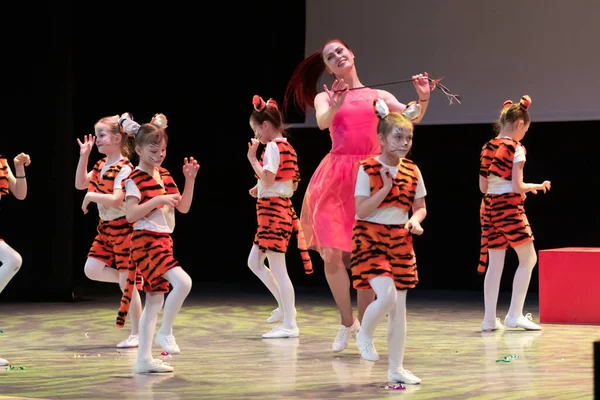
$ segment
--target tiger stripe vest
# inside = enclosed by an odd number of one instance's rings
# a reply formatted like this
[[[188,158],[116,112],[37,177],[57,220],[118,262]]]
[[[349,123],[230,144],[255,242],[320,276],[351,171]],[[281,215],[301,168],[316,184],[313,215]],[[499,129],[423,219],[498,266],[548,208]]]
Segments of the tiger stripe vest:
[[[1,155],[0,156],[0,195],[8,195],[9,193],[8,169],[8,166],[7,159]]]
[[[417,168],[415,163],[409,159],[403,158],[398,165],[398,171],[396,175],[393,179],[392,187],[386,197],[377,208],[396,207],[409,211],[412,207],[416,191],[417,183],[419,178]],[[380,172],[383,166],[380,162],[373,157],[359,162],[369,177],[371,197],[383,187],[383,180]]]
[[[505,180],[511,180],[512,178],[513,161],[517,146],[521,145],[525,153],[526,153],[524,146],[519,142],[511,138],[495,138],[486,143],[482,148],[480,155],[480,170],[479,175],[487,179],[489,176],[494,175]]]
[[[88,187],[88,192],[92,192],[106,194],[112,194],[114,190],[114,181],[116,177],[120,172],[123,166],[128,166],[133,170],[132,164],[126,159],[121,159],[106,170],[102,176],[99,174],[106,163],[107,158],[105,157],[97,162],[94,166]]]

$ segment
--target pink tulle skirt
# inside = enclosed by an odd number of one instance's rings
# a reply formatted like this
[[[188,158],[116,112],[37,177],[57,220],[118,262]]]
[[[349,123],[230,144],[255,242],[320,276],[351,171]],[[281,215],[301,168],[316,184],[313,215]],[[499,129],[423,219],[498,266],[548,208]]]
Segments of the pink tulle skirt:
[[[352,229],[355,219],[355,206],[354,191],[359,161],[370,157],[372,155],[354,155],[329,153],[321,162],[312,176],[305,193],[300,216],[302,228],[307,242],[308,249],[318,251],[325,262],[340,264],[349,264],[349,254],[352,248]]]

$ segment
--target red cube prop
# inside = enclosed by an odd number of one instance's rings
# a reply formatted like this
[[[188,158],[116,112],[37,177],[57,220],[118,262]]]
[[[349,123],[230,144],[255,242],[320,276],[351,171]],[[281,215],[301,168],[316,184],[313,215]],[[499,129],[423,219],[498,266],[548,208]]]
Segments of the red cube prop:
[[[539,250],[539,309],[541,323],[592,324],[600,324],[600,248],[580,248],[571,247],[543,250]]]

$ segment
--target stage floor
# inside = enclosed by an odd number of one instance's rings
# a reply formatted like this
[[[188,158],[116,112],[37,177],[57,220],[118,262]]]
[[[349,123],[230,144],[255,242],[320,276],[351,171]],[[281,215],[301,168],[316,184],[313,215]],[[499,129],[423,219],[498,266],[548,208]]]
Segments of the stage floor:
[[[600,326],[545,324],[542,332],[515,330],[493,333],[480,333],[479,327],[483,312],[481,293],[432,292],[413,290],[408,297],[408,331],[405,367],[423,379],[420,385],[406,387],[403,391],[381,389],[387,382],[387,352],[385,322],[376,329],[375,345],[382,359],[376,363],[360,360],[353,338],[345,352],[334,354],[330,348],[337,329],[338,315],[330,294],[325,291],[297,297],[298,323],[301,331],[298,339],[262,339],[261,335],[272,327],[265,322],[275,303],[265,294],[220,291],[213,288],[210,293],[189,296],[176,322],[175,335],[183,353],[167,360],[175,367],[175,373],[158,375],[134,375],[132,370],[137,350],[117,350],[114,346],[129,334],[129,322],[123,331],[114,327],[119,296],[102,297],[74,303],[0,303],[0,356],[12,362],[13,369],[0,367],[0,398],[73,399],[281,399],[285,398],[316,399],[350,398],[355,399],[397,398],[430,399],[593,399],[593,341],[600,339]],[[530,296],[526,309],[538,321],[537,298]],[[498,315],[502,319],[507,309],[506,297],[503,293]],[[509,355],[520,356],[510,362],[495,362]],[[154,346],[155,357],[160,357],[160,347]]]

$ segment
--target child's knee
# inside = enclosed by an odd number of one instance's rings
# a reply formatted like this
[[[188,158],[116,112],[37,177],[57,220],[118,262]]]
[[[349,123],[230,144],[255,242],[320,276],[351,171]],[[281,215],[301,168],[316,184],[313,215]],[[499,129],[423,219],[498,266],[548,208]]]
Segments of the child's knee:
[[[23,261],[21,256],[19,253],[15,252],[11,263],[13,266],[15,274],[17,272],[18,272],[21,266]]]
[[[186,273],[182,278],[180,282],[178,282],[179,285],[182,291],[189,292],[191,291],[192,285],[192,280],[190,276]]]
[[[92,279],[90,280],[95,280],[98,274],[98,269],[96,265],[92,263],[86,263],[84,267],[84,272],[87,278]]]

